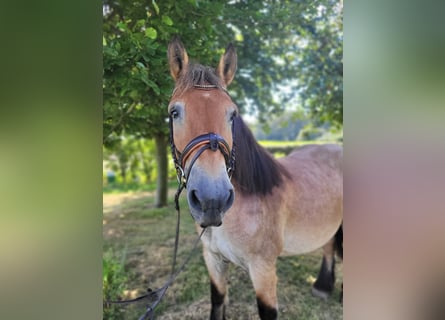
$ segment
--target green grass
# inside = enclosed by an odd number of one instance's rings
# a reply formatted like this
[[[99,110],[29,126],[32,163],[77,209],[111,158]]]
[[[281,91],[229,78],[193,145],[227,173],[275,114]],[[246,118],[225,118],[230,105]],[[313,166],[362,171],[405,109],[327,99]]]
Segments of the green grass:
[[[107,194],[112,193],[118,194],[121,193],[127,192],[148,191],[155,191],[156,189],[156,183],[153,183],[155,182],[149,184],[145,183],[128,183],[124,184],[115,182],[110,184],[103,185],[103,193]],[[174,179],[170,179],[168,183],[169,187],[173,187],[176,186],[176,182]]]
[[[124,269],[125,255],[124,253],[121,258],[117,259],[111,250],[109,250],[103,254],[103,267],[102,271],[103,277],[103,285],[104,299],[112,301],[114,300],[118,300],[124,288],[125,283],[129,280]],[[125,310],[117,305],[110,305],[104,309],[104,319],[122,319],[125,314]]]
[[[109,269],[106,264],[110,259],[115,267],[112,292],[117,297],[124,299],[131,298],[143,293],[149,287],[153,289],[161,287],[168,278],[172,261],[175,232],[176,216],[173,203],[174,187],[169,192],[169,206],[165,208],[154,208],[154,192],[149,190],[114,193],[104,193],[104,223],[103,228],[104,272]],[[317,275],[321,262],[321,252],[311,254],[293,257],[279,258],[277,265],[279,281],[278,286],[279,314],[281,319],[342,319],[343,308],[338,302],[342,278],[341,264],[338,264],[336,291],[326,302],[312,296],[310,292],[311,285]],[[168,290],[166,296],[156,310],[156,320],[179,319],[208,319],[210,310],[209,280],[199,244],[199,248],[187,267]],[[229,288],[229,304],[227,310],[227,319],[258,319],[253,288],[247,273],[232,265],[228,272]],[[181,213],[180,238],[178,255],[179,266],[190,252],[197,237],[193,221],[189,214],[185,197],[180,199]],[[104,319],[136,319],[145,312],[145,304],[137,304],[114,310],[110,317],[110,310],[104,310]],[[110,292],[108,288],[104,293],[108,297]]]

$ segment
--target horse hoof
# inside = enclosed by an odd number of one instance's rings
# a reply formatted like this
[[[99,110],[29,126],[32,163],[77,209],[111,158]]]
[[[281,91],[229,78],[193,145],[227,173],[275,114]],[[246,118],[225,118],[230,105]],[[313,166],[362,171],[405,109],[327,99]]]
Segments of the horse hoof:
[[[322,300],[327,300],[330,294],[329,292],[323,291],[320,290],[314,287],[312,287],[312,295],[319,298],[324,299]]]

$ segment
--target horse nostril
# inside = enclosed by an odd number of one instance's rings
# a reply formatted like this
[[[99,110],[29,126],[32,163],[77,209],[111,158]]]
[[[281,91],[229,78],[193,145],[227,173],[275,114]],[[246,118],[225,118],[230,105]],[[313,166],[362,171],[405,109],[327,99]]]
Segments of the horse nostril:
[[[226,202],[225,207],[226,207],[225,210],[228,210],[232,205],[234,201],[234,193],[233,189],[230,189],[229,191],[229,195]]]
[[[234,199],[234,193],[233,189],[230,189],[229,192],[229,197],[227,202],[231,205],[233,203]]]
[[[197,190],[192,190],[191,192],[190,201],[193,206],[199,208],[201,208],[201,203],[197,195]]]

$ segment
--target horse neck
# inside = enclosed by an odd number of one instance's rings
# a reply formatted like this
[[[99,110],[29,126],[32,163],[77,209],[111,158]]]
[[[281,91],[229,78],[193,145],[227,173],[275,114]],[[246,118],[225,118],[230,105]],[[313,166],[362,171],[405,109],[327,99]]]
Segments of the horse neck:
[[[235,183],[237,191],[246,194],[265,195],[272,192],[272,188],[280,186],[283,181],[283,177],[288,176],[287,172],[283,166],[276,161],[273,156],[256,141],[251,131],[240,117],[234,119],[234,142],[236,147],[235,168],[233,179]]]

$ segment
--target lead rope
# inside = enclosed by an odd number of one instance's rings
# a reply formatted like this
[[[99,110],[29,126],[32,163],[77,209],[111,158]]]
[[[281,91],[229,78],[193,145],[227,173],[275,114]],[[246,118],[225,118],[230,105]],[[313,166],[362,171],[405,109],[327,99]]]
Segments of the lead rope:
[[[198,244],[202,236],[206,229],[203,229],[199,236],[195,241],[192,250],[188,256],[184,261],[179,269],[175,272],[179,239],[180,216],[180,212],[179,199],[181,193],[185,186],[185,183],[179,183],[178,188],[175,195],[175,207],[177,214],[176,232],[174,250],[173,259],[170,276],[163,286],[158,289],[153,291],[151,288],[147,288],[147,293],[136,298],[127,300],[114,301],[106,300],[104,305],[115,304],[128,304],[138,302],[146,299],[153,302],[147,306],[145,313],[138,320],[154,320],[154,312],[156,307],[162,300],[168,288],[175,280],[180,273],[184,270],[187,263],[188,263],[195,252]]]

